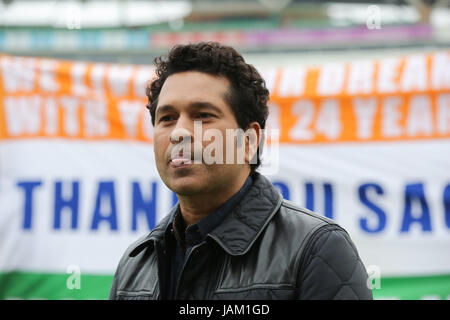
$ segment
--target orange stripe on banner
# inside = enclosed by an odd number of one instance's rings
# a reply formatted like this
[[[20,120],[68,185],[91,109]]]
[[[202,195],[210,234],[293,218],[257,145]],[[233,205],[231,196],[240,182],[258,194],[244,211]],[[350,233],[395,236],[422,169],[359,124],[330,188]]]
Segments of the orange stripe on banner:
[[[279,129],[281,143],[304,143],[386,141],[450,138],[450,51],[439,51],[431,53],[372,60],[353,61],[349,63],[329,63],[318,66],[281,68],[264,70],[271,93],[268,129]],[[29,58],[0,55],[0,139],[58,138],[96,140],[114,139],[125,140],[152,141],[153,130],[146,105],[145,86],[154,76],[154,67],[146,65],[129,65],[68,61],[51,59]]]
[[[273,100],[272,108],[281,108],[277,113],[281,115],[278,119],[271,119],[271,123],[278,123],[278,127],[281,127],[281,142],[292,143],[327,142],[378,141],[446,138],[450,137],[450,93],[434,93],[432,94],[400,94],[381,96],[301,99],[291,100]]]

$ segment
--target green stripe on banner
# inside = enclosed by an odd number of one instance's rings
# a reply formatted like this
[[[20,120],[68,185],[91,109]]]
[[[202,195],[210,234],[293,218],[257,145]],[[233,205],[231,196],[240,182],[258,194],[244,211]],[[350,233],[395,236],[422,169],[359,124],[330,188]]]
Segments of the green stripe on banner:
[[[29,272],[10,272],[8,273],[0,273],[0,299],[48,299],[52,300],[71,299],[107,299],[113,278],[113,275],[88,275],[80,274],[78,281],[70,274],[35,273]]]
[[[61,274],[20,272],[16,272],[0,273],[0,299],[49,299],[53,300],[68,299],[107,299],[113,278],[113,275],[85,275],[81,274],[78,283],[73,281],[70,274]],[[437,276],[381,278],[377,289],[377,283],[371,283],[374,286],[373,293],[375,299],[400,299],[404,300],[431,299],[450,299],[450,275],[441,275]]]
[[[374,283],[373,293],[374,299],[395,299],[408,300],[431,299],[443,299],[450,300],[450,274],[448,275],[425,276],[419,277],[402,277],[382,278],[379,284],[380,289],[377,289]]]

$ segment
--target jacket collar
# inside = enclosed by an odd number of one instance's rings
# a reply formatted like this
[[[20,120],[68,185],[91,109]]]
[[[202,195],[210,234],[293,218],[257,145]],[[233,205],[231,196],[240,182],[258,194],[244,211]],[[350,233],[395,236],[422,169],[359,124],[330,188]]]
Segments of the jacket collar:
[[[253,185],[237,206],[232,210],[219,227],[214,230],[207,236],[213,239],[229,254],[234,256],[238,255],[242,255],[248,252],[253,244],[258,238],[280,207],[282,202],[282,196],[267,178],[258,173],[254,173],[253,177],[254,181]]]
[[[140,253],[143,250],[148,247],[153,251],[154,246],[154,242],[158,242],[162,240],[167,229],[171,222],[172,218],[174,214],[178,209],[178,202],[165,217],[164,217],[162,221],[155,226],[147,236],[140,240],[135,244],[133,249],[130,252],[128,256],[133,257]]]
[[[268,179],[256,172],[252,176],[253,180],[253,184],[237,206],[231,211],[220,225],[207,235],[207,238],[213,239],[216,242],[229,254],[235,256],[244,254],[248,251],[280,207],[282,202],[282,196],[271,183]],[[177,204],[170,212],[149,234],[149,235],[137,243],[129,254],[132,257],[136,256],[142,250],[149,246],[153,248],[154,243],[162,240],[166,231],[170,224],[171,218],[179,205]]]

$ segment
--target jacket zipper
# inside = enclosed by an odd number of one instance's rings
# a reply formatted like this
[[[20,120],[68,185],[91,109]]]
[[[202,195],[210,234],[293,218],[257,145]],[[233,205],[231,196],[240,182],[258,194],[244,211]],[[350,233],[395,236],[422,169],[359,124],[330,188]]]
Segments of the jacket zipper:
[[[190,250],[186,259],[180,272],[180,274],[177,280],[175,292],[174,297],[174,299],[178,299],[178,293],[180,284],[182,279],[183,273],[187,264],[189,263],[189,260],[191,256],[197,248],[201,247],[206,242],[202,242],[202,243],[196,245]]]
[[[166,285],[167,287],[167,278],[163,276],[162,270],[166,270],[166,249],[159,242],[155,241],[154,240],[154,244],[156,252],[158,269],[159,294],[160,298],[165,299],[167,294]]]

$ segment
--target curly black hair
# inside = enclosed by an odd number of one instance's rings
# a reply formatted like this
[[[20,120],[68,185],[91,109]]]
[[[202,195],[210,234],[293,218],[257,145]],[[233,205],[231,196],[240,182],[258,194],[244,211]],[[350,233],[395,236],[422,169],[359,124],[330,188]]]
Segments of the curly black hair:
[[[155,122],[155,112],[160,92],[166,79],[173,74],[186,71],[196,71],[227,78],[231,85],[225,99],[230,106],[236,118],[239,127],[246,130],[251,122],[258,122],[261,128],[264,129],[268,114],[268,107],[269,93],[264,80],[253,65],[247,64],[242,56],[234,48],[215,42],[201,42],[193,44],[176,45],[169,51],[168,55],[155,58],[154,63],[156,67],[156,77],[146,88],[146,94],[149,102],[146,106],[150,112],[153,126]],[[252,173],[261,163],[258,150],[256,164],[251,164]],[[262,137],[259,145],[261,149],[264,137]]]

